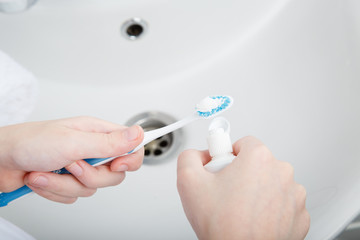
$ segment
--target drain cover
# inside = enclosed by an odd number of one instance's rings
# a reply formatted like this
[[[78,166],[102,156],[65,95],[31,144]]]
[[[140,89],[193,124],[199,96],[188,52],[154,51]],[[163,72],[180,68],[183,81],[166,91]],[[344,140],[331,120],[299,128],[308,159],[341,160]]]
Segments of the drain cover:
[[[180,129],[175,131],[158,138],[149,143],[144,146],[144,164],[153,164],[160,163],[164,161],[176,158],[181,146],[183,135],[182,129]],[[170,124],[176,121],[176,119],[167,114],[161,112],[152,111],[139,114],[130,119],[126,124],[128,126],[135,125],[139,125],[143,128],[145,132],[160,128]]]

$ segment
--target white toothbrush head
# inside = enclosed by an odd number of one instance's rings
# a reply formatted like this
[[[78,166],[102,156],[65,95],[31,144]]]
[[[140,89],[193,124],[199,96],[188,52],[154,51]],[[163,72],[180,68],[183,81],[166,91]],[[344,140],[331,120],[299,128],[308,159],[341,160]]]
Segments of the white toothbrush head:
[[[215,116],[223,112],[231,107],[233,102],[233,98],[229,96],[223,95],[220,95],[216,96],[209,96],[205,98],[199,103],[196,106],[196,112],[198,116],[205,118],[210,118]]]

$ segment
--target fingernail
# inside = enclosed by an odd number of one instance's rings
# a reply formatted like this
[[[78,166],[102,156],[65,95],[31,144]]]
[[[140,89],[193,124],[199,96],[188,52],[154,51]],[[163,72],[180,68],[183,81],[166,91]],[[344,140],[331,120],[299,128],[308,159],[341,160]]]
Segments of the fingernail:
[[[48,184],[48,179],[45,177],[41,175],[37,177],[36,177],[34,181],[32,183],[33,186],[42,187],[46,187]]]
[[[123,164],[119,166],[115,171],[122,172],[127,171],[128,170],[128,166],[125,164]]]
[[[139,128],[137,126],[133,126],[128,128],[124,131],[124,134],[123,132],[125,138],[129,141],[133,141],[137,139],[139,135]]]
[[[78,177],[82,175],[83,169],[77,164],[79,163],[74,162],[76,163],[73,163],[67,168],[70,173],[76,177]]]

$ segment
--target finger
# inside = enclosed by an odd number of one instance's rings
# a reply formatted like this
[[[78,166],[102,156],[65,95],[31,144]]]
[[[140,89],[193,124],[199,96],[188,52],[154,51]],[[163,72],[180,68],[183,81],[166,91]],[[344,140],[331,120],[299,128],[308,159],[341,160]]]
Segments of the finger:
[[[63,151],[69,153],[68,158],[73,159],[100,158],[112,157],[121,155],[130,151],[140,144],[143,139],[144,133],[140,126],[134,126],[109,133],[97,133],[83,132],[79,131],[74,134],[74,137],[68,139],[68,144],[65,146],[69,146],[70,149]]]
[[[272,154],[270,150],[258,139],[254,137],[250,136],[241,139],[236,142],[233,147],[234,151],[234,153],[238,156],[233,160],[234,164],[237,164],[238,161],[246,162],[249,163],[254,164],[257,166],[274,161],[275,159]]]
[[[115,131],[121,130],[127,127],[97,118],[93,117],[87,117],[83,116],[81,117],[77,117],[64,119],[62,120],[65,125],[73,129],[75,129],[88,132],[109,133]]]
[[[259,145],[263,145],[263,143],[258,139],[252,136],[247,136],[240,139],[233,144],[233,150],[235,155],[238,155],[240,152],[241,151],[245,149],[250,149],[254,147]]]
[[[309,230],[311,221],[310,214],[306,210],[300,213],[297,213],[297,220],[294,224],[294,226],[292,230],[291,239],[305,239],[306,236]]]
[[[24,185],[23,178],[26,173],[26,172],[19,170],[7,170],[0,168],[0,192],[10,192],[15,190],[23,186]],[[11,179],[11,181],[8,180]]]
[[[180,154],[178,158],[178,162],[177,166],[178,172],[184,169],[199,169],[204,170],[204,165],[209,162],[211,158],[208,151],[188,150],[186,150]]]
[[[70,198],[83,197],[87,197],[91,196],[96,192],[96,188],[89,188],[80,183],[75,177],[70,174],[61,174],[63,175],[52,173],[36,172],[32,172],[27,175],[24,179],[25,184],[31,187],[37,188],[42,190],[42,192],[49,192],[59,196]]]
[[[77,197],[69,197],[58,195],[54,193],[41,189],[43,188],[39,188],[29,185],[27,186],[32,189],[35,193],[47,199],[52,201],[61,203],[68,204],[74,203],[77,199]]]
[[[138,170],[141,166],[143,162],[144,154],[144,148],[141,149],[131,154],[121,157],[114,159],[111,163],[111,168],[109,168],[113,171],[117,171],[119,172],[126,171],[134,171]]]
[[[84,185],[89,188],[98,188],[118,185],[124,180],[125,176],[125,172],[117,172],[111,171],[110,167],[105,165],[94,167],[90,165],[86,162],[84,160],[80,160],[66,167],[66,169],[80,181]]]
[[[297,203],[297,207],[299,210],[300,211],[304,211],[306,208],[306,200],[307,194],[306,190],[304,186],[300,184],[296,184],[294,188],[293,188],[295,192],[294,196]]]
[[[198,193],[192,191],[198,191],[199,187],[204,186],[204,182],[208,182],[210,180],[206,176],[210,176],[211,173],[207,171],[204,167],[205,164],[210,161],[210,156],[208,151],[187,150],[182,152],[178,158],[177,171],[177,188],[181,197],[183,202],[185,196],[194,196]]]

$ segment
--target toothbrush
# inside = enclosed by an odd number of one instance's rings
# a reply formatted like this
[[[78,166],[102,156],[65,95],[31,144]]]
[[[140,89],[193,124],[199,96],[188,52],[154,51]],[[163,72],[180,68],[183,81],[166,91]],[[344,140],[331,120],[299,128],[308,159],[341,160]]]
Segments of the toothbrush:
[[[223,95],[219,95],[217,96],[209,96],[205,98],[196,105],[195,110],[196,110],[193,114],[167,126],[157,129],[149,131],[144,133],[144,138],[141,144],[134,149],[129,152],[122,155],[113,157],[105,158],[95,158],[83,159],[88,163],[93,166],[98,166],[104,164],[113,160],[119,157],[128,155],[139,150],[145,145],[150,142],[160,137],[176,130],[196,120],[203,119],[208,119],[218,115],[228,109],[232,106],[233,101],[232,97]],[[0,193],[0,207],[6,206],[11,202],[32,192],[30,188],[25,185],[18,189],[8,193]],[[52,172],[59,174],[71,174],[64,168]]]

